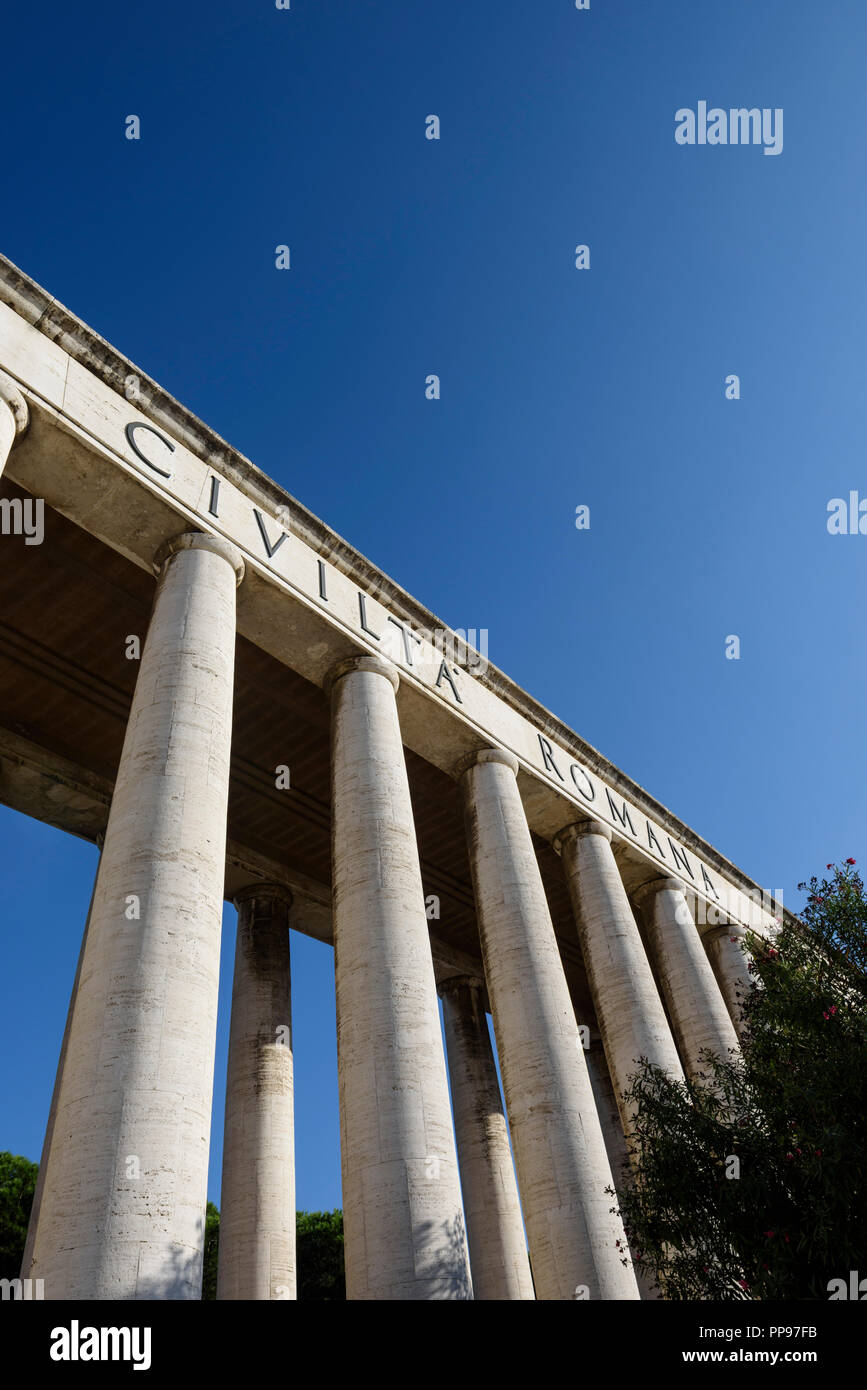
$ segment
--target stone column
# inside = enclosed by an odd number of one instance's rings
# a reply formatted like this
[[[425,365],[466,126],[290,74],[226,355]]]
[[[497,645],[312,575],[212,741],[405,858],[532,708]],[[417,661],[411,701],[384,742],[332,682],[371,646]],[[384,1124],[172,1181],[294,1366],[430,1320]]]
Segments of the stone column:
[[[608,827],[590,820],[569,825],[553,841],[563,862],[588,981],[624,1131],[631,1136],[634,1110],[622,1099],[640,1058],[645,1057],[677,1081],[684,1079],[676,1047],[611,846],[612,832]]]
[[[703,1070],[699,1060],[700,1051],[708,1049],[725,1059],[738,1045],[736,1033],[685,897],[684,885],[678,878],[654,878],[635,895],[645,919],[649,943],[685,1071],[693,1079]]]
[[[601,1038],[591,1037],[589,1047],[585,1049],[587,1065],[616,1191],[620,1200],[624,1183],[629,1183],[632,1173],[630,1157],[621,1116]],[[639,1294],[642,1300],[658,1300],[661,1293],[654,1287],[651,1277],[634,1265]]]
[[[217,1293],[218,1300],[271,1300],[296,1298],[296,1242],[289,916],[292,894],[277,884],[262,884],[245,888],[234,898],[238,914],[226,1094]]]
[[[47,1176],[28,1275],[44,1280],[48,1299],[196,1299],[200,1298],[217,1008],[235,645],[235,592],[244,564],[227,541],[189,532],[161,547],[155,562],[159,581],[117,776],[67,1041]]]
[[[22,1278],[26,1277],[31,1264],[43,1193],[49,1169],[52,1143],[58,1103],[70,1030],[87,940],[99,867],[99,860],[90,900],[72,988],[61,1046],[55,1080],[31,1208],[25,1245],[22,1261]],[[98,832],[96,842],[101,854],[105,839],[104,832]]]
[[[9,454],[16,441],[27,429],[29,422],[29,413],[26,400],[12,379],[0,370],[0,475],[4,471]]]
[[[746,931],[739,924],[730,923],[711,927],[702,933],[703,943],[736,1031],[741,1035],[744,1025],[741,1003],[749,993],[755,981],[748,968],[752,956],[743,952],[741,944],[746,936]]]
[[[397,671],[391,664],[371,655],[342,662],[327,678],[332,700],[332,859],[339,1082],[347,1298],[377,1300],[465,1299],[472,1297],[436,989],[409,789],[396,705]]]
[[[455,1131],[475,1300],[533,1300],[534,1292],[509,1139],[484,1006],[482,981],[457,976],[440,984]]]
[[[581,1041],[530,834],[516,782],[518,760],[502,750],[485,749],[463,760],[459,765],[481,942],[537,1299],[637,1299],[638,1292],[631,1264],[624,1268],[616,1241],[626,1244],[621,1222],[612,1214],[612,1178]]]

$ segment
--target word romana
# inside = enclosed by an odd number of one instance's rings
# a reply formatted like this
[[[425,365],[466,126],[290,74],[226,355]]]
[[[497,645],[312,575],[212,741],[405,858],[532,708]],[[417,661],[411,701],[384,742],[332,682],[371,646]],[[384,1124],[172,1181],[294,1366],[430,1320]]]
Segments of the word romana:
[[[783,109],[733,108],[727,110],[715,107],[708,110],[707,101],[698,101],[696,113],[690,108],[680,108],[675,115],[675,141],[681,145],[749,145],[764,145],[764,155],[777,155],[783,151]]]

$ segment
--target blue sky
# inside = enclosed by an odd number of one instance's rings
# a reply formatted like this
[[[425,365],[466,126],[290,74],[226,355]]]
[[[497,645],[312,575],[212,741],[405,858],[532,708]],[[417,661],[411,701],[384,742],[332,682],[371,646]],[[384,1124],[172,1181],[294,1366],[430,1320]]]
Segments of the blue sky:
[[[588,13],[557,2],[293,0],[288,12],[268,2],[67,6],[51,1],[10,13],[0,110],[6,155],[0,249],[450,625],[487,628],[490,658],[766,888],[798,907],[797,882],[833,858],[862,854],[867,826],[863,741],[865,646],[860,624],[867,537],[828,535],[827,502],[867,486],[865,139],[867,9],[861,0],[732,0],[725,7],[649,0],[594,0]],[[6,936],[0,990],[0,1146],[38,1158],[71,981],[95,865],[93,848],[0,809]],[[299,1207],[340,1205],[332,966],[328,949],[293,936]],[[675,144],[675,111],[698,104],[784,108],[784,151]],[[234,913],[227,911],[211,1191],[217,1200]],[[576,244],[591,246],[590,270],[574,269]],[[441,376],[441,400],[424,398],[428,373]],[[441,140],[424,139],[427,115],[440,116]],[[141,140],[124,138],[127,115],[141,117]],[[290,245],[291,270],[275,269],[277,245]],[[728,374],[741,377],[741,399],[724,399]],[[577,505],[590,505],[590,530],[575,530]],[[725,660],[727,635],[740,636],[741,659]]]

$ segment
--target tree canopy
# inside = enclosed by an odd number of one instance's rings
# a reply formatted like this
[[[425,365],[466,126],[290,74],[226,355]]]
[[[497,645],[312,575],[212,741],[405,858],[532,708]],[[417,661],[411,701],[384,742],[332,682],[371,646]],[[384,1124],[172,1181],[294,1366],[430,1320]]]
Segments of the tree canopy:
[[[630,1145],[633,1167],[620,1190],[622,1214],[634,1259],[668,1299],[828,1299],[833,1280],[844,1280],[863,1263],[867,1239],[867,1189],[864,1178],[867,1103],[867,903],[855,860],[851,858],[799,887],[808,896],[800,919],[787,919],[773,943],[751,932],[746,939],[754,982],[743,999],[746,1024],[740,1056],[705,1058],[703,1080],[677,1084],[643,1058],[632,1078],[629,1097],[637,1106],[636,1133]]]

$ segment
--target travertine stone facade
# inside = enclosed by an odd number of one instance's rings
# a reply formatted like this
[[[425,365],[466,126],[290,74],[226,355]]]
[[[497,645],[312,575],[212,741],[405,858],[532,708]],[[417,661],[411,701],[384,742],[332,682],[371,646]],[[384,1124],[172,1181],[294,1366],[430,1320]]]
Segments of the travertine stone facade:
[[[639,1059],[646,1058],[678,1081],[683,1079],[682,1068],[625,889],[611,847],[612,831],[596,822],[584,821],[566,827],[556,838],[569,885],[581,947],[609,1069],[625,1131],[631,1132],[632,1113],[623,1096]]]
[[[223,1300],[275,1300],[296,1298],[296,1230],[289,915],[292,897],[281,885],[261,884],[244,889],[234,898],[238,913],[224,1127],[217,1298]]]
[[[466,1218],[474,1297],[478,1300],[523,1300],[535,1298],[507,1127],[488,1029],[482,980],[457,976],[447,980],[441,989],[446,1047],[462,1190]]]
[[[235,632],[235,597],[244,562],[225,541],[186,532],[161,549],[156,560],[159,584],[113,799],[63,1066],[54,1132],[29,1274],[42,1279],[54,1299],[197,1298],[200,1292],[218,990]]]
[[[25,399],[13,381],[4,373],[0,372],[0,475],[3,472],[11,449],[19,436],[24,433],[29,422],[29,413]]]
[[[238,926],[226,1108],[219,1298],[266,1300],[295,1298],[293,1066],[288,927],[334,945],[347,1295],[351,1300],[636,1299],[639,1292],[607,1190],[624,1157],[631,1118],[622,1098],[638,1056],[693,1077],[701,1050],[736,1048],[740,993],[751,981],[738,941],[748,927],[771,934],[778,919],[746,875],[495,667],[467,668],[443,656],[443,626],[427,610],[9,262],[0,257],[0,488],[4,537],[30,499],[42,503],[57,549],[28,534],[43,589],[73,622],[65,591],[88,594],[109,629],[115,601],[146,641],[125,691],[120,656],[107,679],[82,622],[74,655],[44,650],[14,606],[28,579],[17,570],[3,595],[24,703],[9,680],[0,694],[0,800],[103,845],[70,1005],[22,1274],[43,1280],[47,1299],[196,1299],[200,1296],[223,900],[236,901]],[[283,792],[263,749],[275,723],[307,779]],[[65,693],[42,724],[30,715],[55,688]],[[253,711],[233,708],[233,688],[243,675]],[[72,702],[83,718],[55,733]],[[226,834],[236,786],[242,813]]]
[[[682,882],[674,878],[652,880],[637,895],[644,912],[650,946],[685,1071],[692,1078],[702,1074],[701,1054],[708,1051],[724,1059],[738,1049],[738,1041],[732,1021],[692,917]]]
[[[712,926],[702,932],[702,939],[731,1018],[739,1035],[743,1026],[743,1002],[752,987],[753,979],[749,968],[752,957],[742,948],[747,934],[739,925],[726,924],[719,926]]]
[[[625,1241],[621,1224],[611,1212],[611,1198],[605,1191],[612,1180],[577,1023],[565,980],[537,863],[516,783],[517,761],[502,750],[484,749],[464,762],[461,772],[467,830],[488,993],[490,997],[537,1298],[638,1298],[633,1270],[622,1265],[616,1241]]]
[[[332,815],[336,989],[347,1296],[368,1299],[466,1299],[472,1295],[434,977],[415,834],[395,699],[398,677],[393,667],[377,658],[361,657],[341,664],[329,676],[332,698]]]

